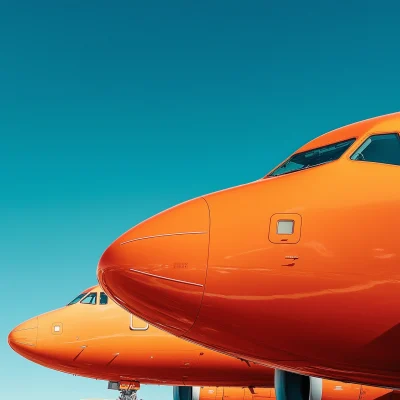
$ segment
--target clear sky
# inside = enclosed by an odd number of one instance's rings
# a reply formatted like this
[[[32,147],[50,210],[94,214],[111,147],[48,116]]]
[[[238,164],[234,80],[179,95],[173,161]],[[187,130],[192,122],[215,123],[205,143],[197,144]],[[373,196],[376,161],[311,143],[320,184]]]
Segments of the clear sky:
[[[19,1],[3,0],[0,5],[0,272],[0,298],[2,306],[0,325],[0,399],[27,398],[34,400],[79,400],[85,398],[112,398],[117,394],[106,389],[106,383],[71,376],[48,370],[24,359],[8,348],[7,335],[14,326],[33,316],[64,305],[86,287],[97,283],[95,273],[97,262],[107,245],[130,227],[153,214],[192,197],[260,178],[301,145],[324,132],[351,122],[400,110],[399,2],[395,1],[347,0],[305,1],[290,0],[112,1],[95,0]],[[172,399],[171,387],[143,387],[140,397],[146,400]]]

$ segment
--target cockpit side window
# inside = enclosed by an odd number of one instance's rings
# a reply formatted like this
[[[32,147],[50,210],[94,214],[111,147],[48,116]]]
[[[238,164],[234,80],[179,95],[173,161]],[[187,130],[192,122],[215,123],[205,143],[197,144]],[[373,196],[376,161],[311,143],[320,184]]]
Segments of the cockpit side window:
[[[90,293],[82,300],[81,301],[82,304],[88,304],[95,305],[97,302],[97,293],[95,292],[91,292],[93,293]]]
[[[85,292],[80,294],[69,303],[68,302],[67,306],[75,304],[81,300],[85,295],[86,297],[87,292]]]
[[[100,295],[100,299],[99,303],[100,305],[104,305],[108,304],[108,296],[103,292],[101,292]]]
[[[400,136],[396,133],[390,133],[388,134],[372,135],[360,146],[350,158],[353,160],[360,161],[371,162],[395,165],[400,165]]]
[[[307,151],[295,154],[277,168],[267,176],[269,177],[282,175],[317,166],[339,159],[348,148],[356,141],[355,137],[350,139]]]

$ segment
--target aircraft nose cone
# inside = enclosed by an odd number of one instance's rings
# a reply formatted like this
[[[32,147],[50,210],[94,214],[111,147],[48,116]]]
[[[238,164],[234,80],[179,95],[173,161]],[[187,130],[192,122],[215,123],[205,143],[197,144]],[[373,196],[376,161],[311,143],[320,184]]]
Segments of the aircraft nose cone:
[[[97,274],[100,285],[117,303],[139,317],[159,327],[165,328],[177,335],[181,335],[189,330],[195,321],[201,305],[205,284],[208,254],[209,236],[209,208],[204,198],[197,198],[167,210],[145,221],[128,231],[108,247],[99,261]]]
[[[15,328],[11,331],[8,337],[8,341],[11,348],[18,353],[25,356],[34,352],[37,343],[38,325],[38,316],[24,322]]]

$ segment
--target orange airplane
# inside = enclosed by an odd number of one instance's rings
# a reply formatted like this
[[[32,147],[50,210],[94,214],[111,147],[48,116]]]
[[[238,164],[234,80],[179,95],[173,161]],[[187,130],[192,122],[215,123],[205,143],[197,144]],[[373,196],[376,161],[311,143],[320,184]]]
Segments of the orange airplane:
[[[135,398],[135,393],[141,384],[182,385],[173,387],[173,400],[204,400],[213,399],[246,400],[274,398],[274,370],[216,353],[182,340],[149,325],[121,308],[108,298],[98,285],[84,291],[65,307],[33,318],[16,327],[9,335],[9,344],[19,354],[32,361],[49,368],[81,376],[109,381],[109,388],[120,390],[122,399]],[[303,388],[307,398],[311,400],[325,400],[329,399],[342,400],[371,400],[386,395],[392,396],[397,394],[387,389],[347,384],[311,378]],[[239,387],[199,387],[205,384],[237,386]]]
[[[109,388],[123,391],[124,396],[132,395],[142,384],[150,384],[186,386],[180,391],[187,395],[193,391],[192,386],[210,385],[227,386],[274,387],[274,370],[265,367],[226,356],[180,339],[149,325],[121,308],[106,295],[99,286],[94,286],[81,293],[65,307],[40,315],[22,323],[10,332],[8,341],[13,350],[29,360],[52,369],[85,377],[110,381]]]
[[[400,348],[398,344],[400,332],[400,241],[399,237],[400,215],[400,112],[351,124],[318,137],[302,147],[260,180],[193,199],[163,212],[135,226],[113,242],[100,258],[97,272],[99,281],[106,293],[131,312],[162,329],[215,350],[280,369],[318,377],[400,389]]]
[[[399,392],[393,391],[386,389],[332,381],[324,380],[323,385],[323,391],[319,395],[321,400],[399,400],[400,396]],[[196,391],[194,396],[189,400],[259,400],[263,399],[274,400],[276,396],[274,388],[253,388],[255,389],[232,387],[201,387]],[[174,386],[173,391],[174,396],[182,389]],[[314,396],[309,398],[311,400],[317,398]],[[179,397],[174,397],[174,399],[179,399]]]

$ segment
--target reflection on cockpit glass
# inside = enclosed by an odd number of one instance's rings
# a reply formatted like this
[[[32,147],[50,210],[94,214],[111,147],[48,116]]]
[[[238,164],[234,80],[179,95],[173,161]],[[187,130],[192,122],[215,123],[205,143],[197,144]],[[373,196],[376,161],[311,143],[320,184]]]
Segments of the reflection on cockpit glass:
[[[82,293],[80,294],[69,303],[68,302],[67,306],[75,304],[81,300],[87,293],[86,291],[86,293]]]
[[[284,163],[267,176],[277,176],[313,167],[320,165],[339,159],[344,152],[353,144],[356,139],[353,138],[348,140],[339,142],[329,145],[303,152],[295,154]]]
[[[400,165],[400,136],[396,133],[391,133],[387,134],[371,135],[357,150],[350,158],[353,160],[358,161],[372,162],[385,164]]]
[[[108,302],[108,296],[103,292],[101,292],[100,295],[100,299],[99,304],[102,305],[106,305]]]
[[[95,305],[97,302],[97,294],[96,292],[92,292],[83,299],[80,303],[83,304],[90,304]]]

